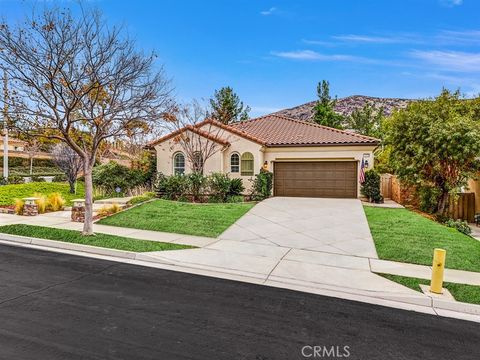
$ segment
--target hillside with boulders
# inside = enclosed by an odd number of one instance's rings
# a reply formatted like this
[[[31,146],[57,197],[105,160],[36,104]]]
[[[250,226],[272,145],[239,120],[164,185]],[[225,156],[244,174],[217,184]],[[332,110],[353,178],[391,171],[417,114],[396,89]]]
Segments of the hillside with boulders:
[[[385,116],[389,116],[394,110],[405,108],[411,102],[416,100],[411,99],[393,98],[384,98],[356,95],[338,99],[336,103],[335,110],[338,113],[346,117],[351,114],[354,110],[361,109],[368,103],[378,109],[383,108],[384,114]],[[301,120],[308,121],[312,120],[314,112],[313,109],[317,101],[312,101],[301,105],[276,112],[277,114]]]

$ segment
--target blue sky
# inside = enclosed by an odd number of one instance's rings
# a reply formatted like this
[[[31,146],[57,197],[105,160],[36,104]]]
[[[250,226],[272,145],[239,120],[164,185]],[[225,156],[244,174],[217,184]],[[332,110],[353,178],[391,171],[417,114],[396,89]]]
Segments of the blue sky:
[[[126,23],[129,33],[138,39],[138,46],[147,50],[155,49],[173,82],[177,98],[181,101],[209,98],[215,89],[228,85],[233,87],[244,101],[252,107],[252,117],[315,100],[316,83],[322,79],[330,80],[332,93],[341,97],[356,94],[385,97],[402,97],[413,98],[433,96],[443,87],[458,88],[470,96],[480,93],[480,0],[338,0],[334,1],[216,0],[164,0],[152,1],[92,0],[88,3],[100,8],[110,23]],[[36,1],[0,0],[0,14],[12,20],[19,18]],[[72,7],[74,2],[63,0],[61,4]]]

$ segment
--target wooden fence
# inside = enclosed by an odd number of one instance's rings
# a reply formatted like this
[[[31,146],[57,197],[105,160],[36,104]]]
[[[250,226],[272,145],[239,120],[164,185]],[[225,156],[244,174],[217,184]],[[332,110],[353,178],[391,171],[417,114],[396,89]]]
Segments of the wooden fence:
[[[380,186],[382,196],[386,199],[391,199],[396,202],[403,205],[410,205],[414,207],[418,207],[418,199],[416,195],[415,188],[402,185],[395,175],[387,174],[382,174]],[[448,205],[448,211],[447,213],[450,218],[457,219],[466,220],[469,222],[473,222],[475,213],[475,192],[469,192],[467,193],[459,193],[454,197],[450,197]]]
[[[391,199],[392,197],[392,179],[394,176],[390,174],[381,174],[380,181],[380,189],[382,196],[386,199]]]
[[[466,220],[469,222],[474,222],[475,208],[475,193],[472,192],[468,193],[461,193],[457,194],[458,198],[450,197],[449,201],[448,210],[448,216],[454,219]]]

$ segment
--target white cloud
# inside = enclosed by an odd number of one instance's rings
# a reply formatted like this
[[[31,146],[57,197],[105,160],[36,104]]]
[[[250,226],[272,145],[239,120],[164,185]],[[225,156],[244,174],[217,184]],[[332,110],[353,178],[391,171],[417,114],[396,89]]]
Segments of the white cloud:
[[[276,7],[272,7],[267,10],[261,11],[260,14],[264,16],[268,16],[273,14],[278,11]]]
[[[333,54],[333,55],[322,54],[318,52],[310,50],[295,50],[297,51],[272,52],[272,55],[283,58],[297,60],[305,60],[328,61],[354,61],[359,58],[354,56],[346,55]]]
[[[443,30],[435,37],[439,42],[443,44],[460,45],[471,45],[480,44],[480,30],[465,30],[461,31]]]
[[[480,72],[480,53],[473,53],[453,51],[443,51],[439,50],[423,51],[417,50],[410,53],[412,57],[423,61],[432,65],[438,66],[440,69],[455,72]]]
[[[364,35],[349,34],[347,35],[340,35],[334,36],[331,38],[338,40],[350,42],[371,43],[393,43],[404,42],[404,40],[399,38],[391,37],[370,36]]]
[[[308,45],[318,45],[331,47],[336,46],[338,45],[333,42],[326,41],[320,40],[314,40],[306,39],[302,39],[301,42]]]
[[[440,5],[448,7],[452,7],[461,5],[463,4],[463,0],[439,0],[440,4]]]

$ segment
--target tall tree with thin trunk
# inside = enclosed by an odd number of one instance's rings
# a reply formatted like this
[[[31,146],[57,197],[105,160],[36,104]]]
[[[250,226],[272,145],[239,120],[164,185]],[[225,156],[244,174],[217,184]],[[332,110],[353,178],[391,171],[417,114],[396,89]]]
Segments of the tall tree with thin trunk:
[[[12,94],[9,98],[9,112],[15,117],[18,129],[28,134],[59,140],[66,144],[82,158],[85,181],[85,206],[86,210],[83,234],[88,235],[93,234],[92,208],[93,198],[92,171],[99,147],[108,139],[132,136],[141,132],[148,132],[153,124],[162,120],[162,115],[170,103],[170,87],[162,68],[155,66],[155,54],[146,54],[136,50],[135,42],[126,35],[122,27],[109,27],[97,10],[83,9],[75,16],[69,9],[47,8],[39,13],[35,12],[21,24],[12,26],[7,23],[0,24],[0,67],[4,67],[11,82]]]
[[[332,99],[330,95],[329,82],[325,80],[323,80],[317,84],[317,94],[318,98],[317,102],[314,107],[314,115],[313,120],[317,123],[324,126],[341,129],[342,128],[343,116],[335,112],[336,98]]]

